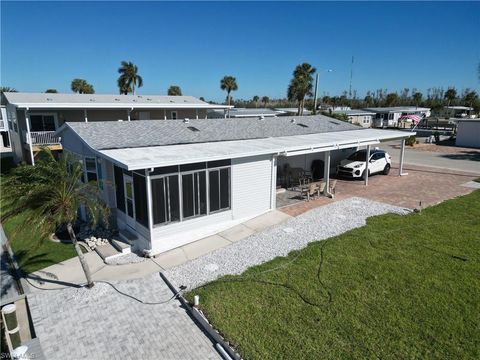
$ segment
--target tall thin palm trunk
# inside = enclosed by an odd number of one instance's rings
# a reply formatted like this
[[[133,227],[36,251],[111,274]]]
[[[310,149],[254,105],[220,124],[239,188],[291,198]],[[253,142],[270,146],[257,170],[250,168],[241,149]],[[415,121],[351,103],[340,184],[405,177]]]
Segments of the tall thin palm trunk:
[[[71,240],[75,248],[77,255],[79,259],[86,278],[87,280],[87,287],[90,288],[94,286],[94,283],[92,279],[90,269],[78,242],[74,231],[71,223],[67,223],[67,229]]]

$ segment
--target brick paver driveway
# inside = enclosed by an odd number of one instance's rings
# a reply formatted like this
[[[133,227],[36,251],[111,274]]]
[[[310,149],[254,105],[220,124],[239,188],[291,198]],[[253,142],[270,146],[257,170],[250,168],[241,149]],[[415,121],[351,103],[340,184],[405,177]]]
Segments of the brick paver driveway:
[[[398,168],[394,165],[389,175],[374,175],[369,178],[369,183],[366,188],[362,180],[337,180],[336,195],[334,200],[323,197],[309,202],[303,201],[297,204],[278,209],[292,216],[296,216],[316,207],[335,201],[355,196],[408,208],[418,208],[421,201],[423,207],[430,206],[444,200],[467,194],[475,190],[461,185],[479,177],[472,174],[433,168],[409,165],[404,167],[404,171],[409,175],[398,177]]]
[[[144,360],[157,359],[179,360],[190,359],[221,359],[208,338],[195,324],[177,300],[167,301],[173,294],[157,273],[146,278],[112,283],[118,290],[145,302],[166,302],[162,304],[148,305],[120,293],[106,283],[97,283],[92,289],[80,288],[70,288],[63,290],[37,291],[28,297],[36,333],[40,340],[47,359],[93,359],[140,359]]]

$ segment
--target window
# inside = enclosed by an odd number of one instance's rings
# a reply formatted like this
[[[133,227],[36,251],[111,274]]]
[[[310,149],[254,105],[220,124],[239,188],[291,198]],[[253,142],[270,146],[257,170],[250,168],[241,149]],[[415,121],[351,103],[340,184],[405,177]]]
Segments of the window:
[[[177,111],[172,111],[171,114],[171,119],[175,120],[176,118],[177,120]]]
[[[204,170],[196,173],[186,174],[182,174],[182,195],[183,217],[184,218],[192,217],[207,214],[206,187],[206,174]]]
[[[87,182],[93,181],[97,181],[97,168],[96,159],[87,157],[85,159],[85,174]]]
[[[225,169],[211,170],[209,172],[209,194],[210,212],[213,212],[230,208],[230,172],[229,168],[223,168]]]
[[[141,224],[146,227],[148,227],[148,216],[147,203],[146,198],[147,200],[146,182],[145,177],[138,174],[134,172],[133,175],[133,189],[135,196],[135,210],[136,220]]]
[[[126,210],[126,214],[130,217],[133,218],[135,217],[134,208],[134,196],[133,183],[131,178],[129,177],[124,177],[125,187]]]
[[[230,209],[230,160],[222,160],[207,163],[201,163],[187,164],[177,167],[161,168],[155,169],[154,173],[158,173],[151,178],[152,191],[153,215],[155,226],[177,221],[181,221],[219,211]],[[169,170],[173,172],[169,174],[165,173]]]
[[[152,190],[153,224],[161,224],[179,221],[180,219],[179,186],[179,178],[177,174],[156,179],[151,179]]]
[[[125,212],[125,204],[124,189],[123,176],[123,172],[121,168],[116,166],[114,166],[114,175],[115,185],[116,197],[117,207],[120,211]]]
[[[55,119],[53,115],[30,115],[30,124],[31,126],[30,131],[34,132],[49,131],[55,131],[56,129],[55,123]]]
[[[96,161],[97,169],[98,185],[101,190],[103,190],[103,178],[102,167],[102,163],[101,158],[98,158],[97,156]]]

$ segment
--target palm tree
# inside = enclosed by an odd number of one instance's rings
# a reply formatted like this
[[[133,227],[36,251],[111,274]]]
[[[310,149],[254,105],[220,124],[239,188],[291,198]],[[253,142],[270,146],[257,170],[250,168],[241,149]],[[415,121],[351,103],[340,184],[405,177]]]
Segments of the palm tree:
[[[255,106],[257,109],[259,98],[260,100],[259,96],[255,95],[256,96],[253,96],[252,100],[255,104]]]
[[[445,92],[444,97],[447,101],[447,106],[449,107],[452,101],[456,99],[457,94],[456,90],[454,88],[450,88]]]
[[[264,105],[264,107],[267,107],[267,103],[268,104],[270,100],[268,96],[263,96],[262,98],[262,102]]]
[[[138,73],[138,67],[131,62],[121,61],[121,67],[117,70],[120,75],[117,81],[120,91],[120,93],[125,93],[125,91],[131,92],[135,95],[136,86],[141,87],[143,86],[143,79]]]
[[[5,86],[1,86],[0,89],[0,93],[3,94],[5,92],[16,92],[18,91],[14,88]]]
[[[235,77],[226,75],[222,80],[221,78],[220,85],[221,89],[227,91],[227,102],[229,106],[231,102],[231,97],[230,95],[231,91],[235,91],[238,90],[238,86]]]
[[[17,167],[4,181],[3,186],[7,190],[3,192],[2,205],[2,222],[20,214],[25,214],[24,221],[18,228],[25,227],[31,228],[39,234],[39,238],[43,239],[53,231],[61,226],[66,226],[68,232],[86,277],[88,288],[93,286],[90,270],[79,245],[72,225],[77,221],[78,208],[83,205],[92,221],[92,226],[96,226],[97,221],[101,219],[107,225],[108,213],[108,208],[98,200],[98,187],[92,183],[82,183],[83,169],[80,163],[71,155],[65,154],[57,161],[50,149],[45,148],[40,151],[38,160],[35,166],[25,165]]]
[[[180,87],[176,85],[171,85],[168,90],[168,95],[171,96],[182,96],[182,92]]]
[[[83,79],[79,79],[77,78],[72,80],[71,85],[71,90],[76,93],[83,94],[91,94],[95,93],[93,86]]]
[[[48,89],[44,92],[47,93],[57,93],[59,92],[55,89]]]
[[[8,87],[1,86],[3,87],[0,87],[0,103],[1,105],[5,105],[6,104],[6,100],[3,95],[6,92],[16,92],[18,91],[14,88]]]
[[[130,86],[126,83],[124,82],[122,78],[118,78],[120,79],[117,79],[117,85],[119,89],[119,93],[122,95],[127,95],[132,92],[132,90]]]
[[[317,70],[308,63],[303,63],[296,67],[293,73],[293,77],[289,85],[287,93],[288,99],[293,102],[294,100],[298,102],[298,115],[303,115],[303,111],[305,99],[306,95],[311,96],[313,88],[313,75]]]
[[[397,104],[399,98],[397,93],[388,93],[386,97],[386,105],[389,106],[393,106]]]
[[[477,100],[478,96],[476,92],[474,91],[470,91],[465,95],[464,100],[469,106],[471,108],[472,108],[475,101]]]
[[[417,108],[418,108],[419,105],[421,101],[423,96],[422,93],[418,92],[415,92],[412,96],[413,99],[415,103]]]
[[[368,106],[369,106],[373,103],[373,99],[371,95],[366,95],[364,99],[364,103]]]

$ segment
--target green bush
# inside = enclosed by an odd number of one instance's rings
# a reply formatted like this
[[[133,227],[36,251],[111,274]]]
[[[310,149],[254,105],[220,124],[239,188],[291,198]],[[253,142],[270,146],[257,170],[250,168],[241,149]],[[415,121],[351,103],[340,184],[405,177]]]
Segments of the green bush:
[[[413,146],[416,142],[416,136],[413,135],[411,136],[410,137],[406,139],[405,143],[409,146]]]

